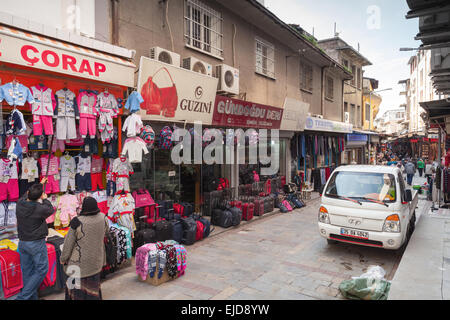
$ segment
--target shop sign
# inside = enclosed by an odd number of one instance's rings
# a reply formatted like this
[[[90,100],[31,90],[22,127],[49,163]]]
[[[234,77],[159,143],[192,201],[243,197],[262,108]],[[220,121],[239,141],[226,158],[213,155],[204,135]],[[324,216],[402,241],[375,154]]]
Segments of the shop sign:
[[[428,137],[430,139],[439,139],[439,135],[437,134],[429,134]]]
[[[347,141],[350,142],[367,142],[368,140],[368,136],[363,134],[348,134],[347,137]]]
[[[213,125],[228,127],[251,128],[274,129],[280,129],[280,126],[283,114],[283,109],[241,100],[230,98],[223,96],[216,96],[213,116],[212,121]]]
[[[171,65],[152,59],[145,57],[141,57],[138,80],[138,89],[144,100],[141,106],[140,114],[143,120],[175,121],[191,123],[199,120],[204,125],[211,125],[214,110],[218,79],[196,72],[191,71],[180,67]]]
[[[51,40],[46,38],[29,35],[27,36],[19,31],[14,35],[10,29],[5,27],[0,27],[0,61],[66,74],[129,87],[134,87],[134,74],[135,66],[130,62],[102,54],[97,54],[94,52],[60,42]],[[86,50],[86,54],[82,53]]]
[[[310,104],[305,102],[290,98],[286,98],[285,101],[283,110],[283,116],[281,124],[281,130],[292,131],[303,131],[305,130],[307,114],[308,114],[310,108]]]
[[[334,121],[312,117],[307,117],[306,120],[306,124],[305,129],[315,131],[322,131],[342,133],[352,133],[353,131],[353,126],[354,125],[341,122]]]

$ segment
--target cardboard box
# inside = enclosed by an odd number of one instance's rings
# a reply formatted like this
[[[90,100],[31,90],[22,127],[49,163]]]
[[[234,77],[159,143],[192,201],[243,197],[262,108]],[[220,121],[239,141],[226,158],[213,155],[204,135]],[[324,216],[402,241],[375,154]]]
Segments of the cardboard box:
[[[146,282],[154,286],[158,286],[166,282],[170,281],[174,279],[177,279],[177,277],[173,278],[173,279],[169,277],[168,273],[167,268],[165,268],[161,278],[159,279],[158,280],[159,266],[159,261],[158,261],[156,266],[156,270],[153,278],[151,278],[149,274],[146,279],[147,280],[142,280],[141,276],[138,275],[138,277],[139,281]]]

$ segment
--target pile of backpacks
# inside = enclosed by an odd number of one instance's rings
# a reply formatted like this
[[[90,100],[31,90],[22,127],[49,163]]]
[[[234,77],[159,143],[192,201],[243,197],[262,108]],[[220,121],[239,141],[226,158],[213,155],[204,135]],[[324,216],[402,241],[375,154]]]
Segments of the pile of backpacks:
[[[301,198],[296,193],[297,189],[296,185],[292,183],[284,184],[282,192],[276,193],[275,206],[277,208],[279,208],[282,213],[290,212],[296,209],[301,208],[305,206],[305,204]]]

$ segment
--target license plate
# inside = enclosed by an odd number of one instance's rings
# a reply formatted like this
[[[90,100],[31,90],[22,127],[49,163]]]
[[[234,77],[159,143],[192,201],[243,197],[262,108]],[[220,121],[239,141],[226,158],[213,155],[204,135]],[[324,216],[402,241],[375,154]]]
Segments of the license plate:
[[[353,237],[357,238],[368,239],[369,237],[369,233],[364,231],[355,230],[349,229],[341,228],[341,235]]]

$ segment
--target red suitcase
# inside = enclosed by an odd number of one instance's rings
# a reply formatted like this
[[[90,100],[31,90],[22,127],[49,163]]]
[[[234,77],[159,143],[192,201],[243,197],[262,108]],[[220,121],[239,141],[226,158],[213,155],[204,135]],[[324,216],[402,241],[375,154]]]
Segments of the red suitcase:
[[[249,221],[253,218],[254,212],[254,204],[252,203],[244,203],[242,207],[242,220]]]
[[[254,201],[254,215],[257,216],[262,216],[264,213],[264,201],[262,199],[258,199]]]
[[[20,256],[17,252],[7,249],[5,250],[0,250],[0,268],[3,288],[4,298],[7,299],[19,293],[23,287],[23,281],[20,262]]]

